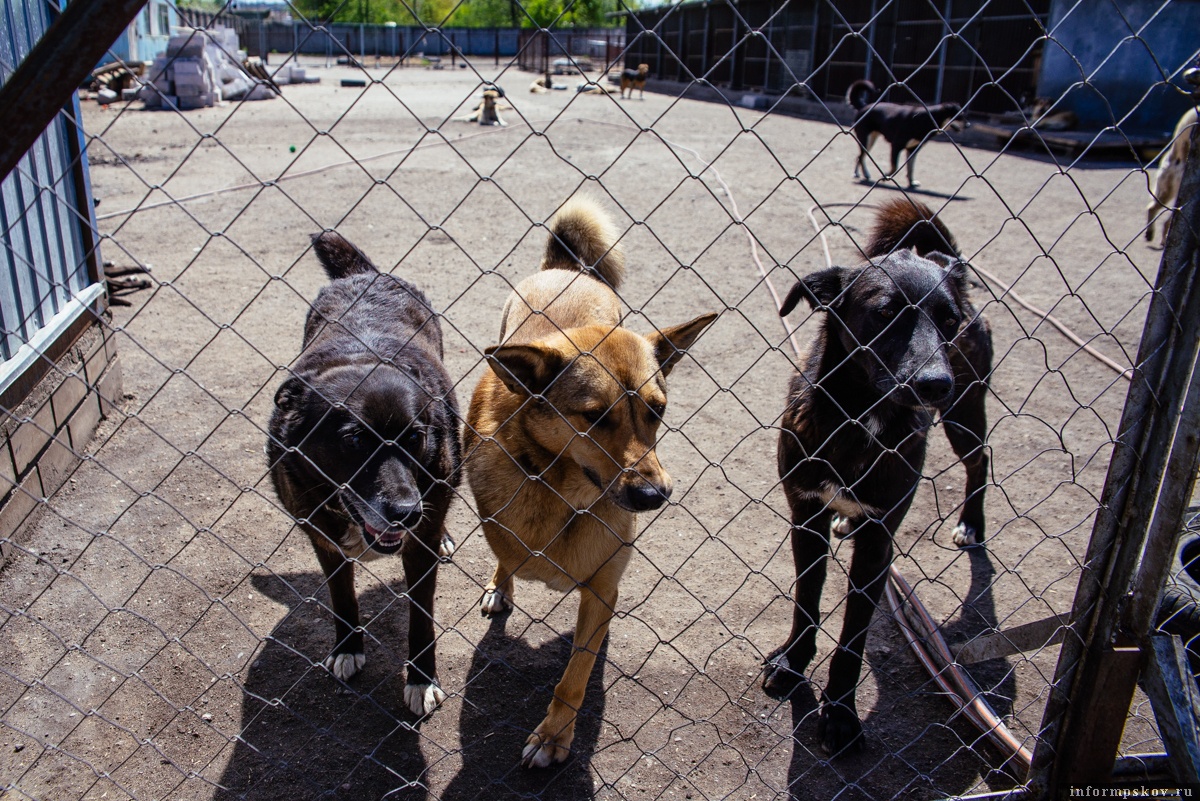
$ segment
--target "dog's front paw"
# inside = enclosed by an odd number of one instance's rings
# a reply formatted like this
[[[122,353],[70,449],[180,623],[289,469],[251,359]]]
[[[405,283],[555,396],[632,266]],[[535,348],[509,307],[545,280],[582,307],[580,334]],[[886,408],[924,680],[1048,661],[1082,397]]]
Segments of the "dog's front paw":
[[[848,755],[863,748],[863,734],[862,725],[854,708],[843,703],[832,703],[824,699],[821,707],[818,726],[818,735],[821,741],[821,748],[828,755],[832,757]]]
[[[977,529],[973,526],[964,522],[960,522],[954,529],[952,534],[952,538],[955,545],[961,548],[965,548],[975,546],[981,543],[981,538]]]
[[[922,183],[914,180],[908,183],[908,189],[914,189],[920,187]]]
[[[406,684],[404,690],[404,700],[407,707],[417,716],[424,716],[432,713],[445,699],[446,695],[436,680],[426,684]]]
[[[775,699],[785,700],[791,696],[795,689],[806,682],[804,675],[791,667],[788,657],[784,649],[780,649],[768,656],[764,663],[766,670],[762,685],[764,692]]]
[[[497,588],[485,591],[480,606],[481,613],[485,616],[489,617],[502,614],[512,609],[512,604],[509,598],[505,595],[503,591]]]
[[[529,768],[543,768],[557,762],[562,762],[567,759],[574,734],[574,723],[564,727],[543,721],[534,733],[530,735],[523,750],[521,761],[521,766]]]
[[[447,532],[443,532],[440,540],[438,552],[439,557],[445,559],[450,559],[455,551],[457,545]]]
[[[324,667],[328,670],[338,679],[342,681],[347,681],[361,670],[365,665],[366,658],[364,653],[339,653],[330,655],[324,662]]]

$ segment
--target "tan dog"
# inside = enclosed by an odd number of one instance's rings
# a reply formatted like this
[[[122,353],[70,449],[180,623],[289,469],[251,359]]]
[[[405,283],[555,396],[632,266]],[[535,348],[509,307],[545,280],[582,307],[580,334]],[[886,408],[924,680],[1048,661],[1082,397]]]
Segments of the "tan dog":
[[[619,581],[630,557],[637,512],[660,508],[671,495],[672,482],[655,455],[657,430],[666,406],[666,375],[716,315],[706,314],[680,326],[643,336],[621,327],[622,307],[614,290],[625,270],[614,226],[590,199],[569,200],[554,218],[540,272],[522,281],[504,305],[500,345],[485,350],[492,369],[483,376],[473,396],[465,429],[466,467],[487,540],[499,562],[480,605],[484,615],[497,615],[513,607],[514,576],[540,581],[563,592],[578,589],[581,595],[572,655],[544,719],[528,739],[521,758],[524,766],[541,767],[565,760],[573,739],[576,714],[617,602]]]
[[[1183,115],[1175,128],[1171,145],[1163,155],[1156,174],[1153,195],[1147,207],[1148,225],[1145,234],[1146,241],[1153,242],[1157,215],[1164,210],[1163,223],[1162,244],[1165,244],[1173,215],[1173,206],[1176,201],[1186,161],[1190,152],[1190,142],[1193,128],[1198,124],[1197,108],[1193,108]]]
[[[1197,109],[1195,104],[1192,109],[1184,113],[1175,127],[1170,147],[1163,153],[1156,175],[1152,198],[1147,207],[1148,226],[1144,238],[1151,243],[1154,238],[1156,218],[1160,211],[1166,211],[1163,222],[1162,245],[1166,241],[1185,165],[1190,152],[1190,142],[1193,131],[1198,123]],[[1200,103],[1200,68],[1194,67],[1185,70],[1182,76],[1185,82],[1197,88],[1191,94],[1193,104]]]
[[[644,63],[638,65],[637,70],[627,69],[623,70],[620,77],[620,95],[623,99],[627,90],[628,96],[632,100],[632,93],[635,89],[639,90],[641,99],[644,99],[644,88],[648,75],[649,65]]]
[[[507,125],[499,115],[500,100],[503,96],[501,92],[495,89],[489,89],[484,91],[480,102],[471,113],[457,119],[468,122],[477,122],[482,125],[497,125],[503,127]]]

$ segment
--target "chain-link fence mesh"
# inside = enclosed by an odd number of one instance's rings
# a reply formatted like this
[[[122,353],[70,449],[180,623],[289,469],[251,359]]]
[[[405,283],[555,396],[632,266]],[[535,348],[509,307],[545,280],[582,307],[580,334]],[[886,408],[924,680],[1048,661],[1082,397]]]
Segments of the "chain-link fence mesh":
[[[662,33],[669,10],[627,19],[624,49],[588,53],[593,71],[549,77],[518,71],[519,56],[455,51],[366,58],[295,9],[295,42],[325,36],[332,53],[264,52],[270,74],[296,66],[320,82],[282,85],[276,97],[187,109],[177,88],[151,112],[142,100],[85,101],[82,118],[103,255],[115,267],[144,267],[149,284],[103,319],[104,336],[119,358],[124,386],[89,444],[63,441],[84,460],[49,497],[18,486],[44,509],[36,525],[11,539],[12,556],[0,577],[0,763],[6,798],[57,798],[933,798],[1014,787],[1037,741],[1058,655],[1050,626],[1037,646],[960,665],[1011,738],[1006,749],[980,730],[914,655],[896,615],[926,644],[911,603],[894,615],[886,594],[870,624],[856,700],[866,733],[861,751],[832,758],[821,749],[817,709],[846,609],[846,576],[856,537],[833,540],[809,684],[782,702],[762,691],[764,658],[787,639],[797,587],[788,535],[792,522],[776,458],[788,384],[825,319],[802,302],[784,327],[778,305],[799,278],[831,265],[857,266],[882,203],[907,196],[930,206],[959,241],[973,305],[990,323],[995,359],[987,396],[985,545],[963,549],[953,542],[966,476],[940,428],[932,429],[913,504],[894,535],[895,564],[953,654],[993,633],[1070,613],[1162,251],[1145,240],[1155,154],[1174,140],[1116,108],[1106,130],[1080,118],[1069,133],[1036,128],[1069,92],[1103,93],[1091,81],[1126,51],[1123,42],[1067,90],[1023,98],[1006,75],[1031,77],[1050,49],[1066,50],[1054,26],[1083,6],[993,9],[1038,31],[1015,60],[989,65],[957,2],[923,9],[935,31],[929,50],[902,58],[921,79],[915,99],[933,104],[924,67],[971,58],[971,81],[938,82],[939,100],[958,102],[976,125],[963,133],[923,135],[912,189],[901,178],[870,184],[851,178],[859,151],[840,76],[864,42],[897,102],[908,78],[868,28],[889,16],[893,39],[906,28],[892,1],[862,20],[821,1],[751,19],[732,4],[711,7],[732,21],[700,44],[704,28]],[[329,590],[307,537],[272,489],[264,448],[278,388],[297,366],[305,317],[326,281],[308,235],[336,228],[382,268],[426,292],[444,336],[444,361],[464,419],[514,286],[537,271],[555,211],[582,191],[612,216],[629,266],[618,291],[627,327],[645,335],[714,311],[720,315],[672,370],[656,455],[675,483],[669,504],[639,515],[608,637],[590,675],[568,760],[545,770],[518,764],[570,657],[580,594],[520,580],[511,614],[481,617],[479,602],[496,564],[467,482],[456,489],[445,525],[457,548],[439,564],[433,611],[442,706],[420,719],[404,703],[410,590],[398,556],[355,564],[366,666],[345,682],[325,665],[336,647]],[[1178,75],[1195,60],[1194,48],[1180,58],[1161,53],[1133,108],[1183,102]],[[1120,753],[1162,751],[1150,705],[1137,695]],[[713,72],[753,46],[770,65],[771,86]],[[644,95],[618,97],[618,77],[653,49],[658,59]],[[782,41],[767,28],[791,14],[813,18],[808,34],[827,48]],[[1115,38],[1150,49],[1150,26],[1167,24],[1167,6]],[[498,86],[498,126],[464,120]],[[553,55],[554,27],[521,43]],[[873,176],[889,168],[885,142],[867,161]],[[1118,155],[1099,152],[1113,136],[1125,142]],[[992,116],[972,112],[980,91]]]

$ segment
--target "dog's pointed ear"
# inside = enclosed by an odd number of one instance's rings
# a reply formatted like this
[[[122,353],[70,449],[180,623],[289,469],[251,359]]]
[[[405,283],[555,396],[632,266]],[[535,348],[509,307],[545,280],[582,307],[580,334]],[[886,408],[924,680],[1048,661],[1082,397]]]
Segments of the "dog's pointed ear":
[[[294,411],[306,393],[307,385],[299,376],[293,375],[282,383],[275,395],[274,401],[277,408],[285,412]]]
[[[666,376],[687,350],[701,334],[717,317],[717,313],[709,313],[700,316],[686,323],[649,334],[647,338],[652,345],[662,373]]]
[[[806,300],[813,309],[830,306],[836,300],[843,290],[844,270],[839,267],[832,267],[810,274],[799,280],[788,293],[780,309],[780,316],[786,316],[793,311],[801,299]]]
[[[931,252],[924,256],[927,260],[932,261],[940,266],[950,279],[957,282],[962,282],[966,277],[966,262],[955,256],[939,252]]]
[[[493,345],[485,349],[485,355],[494,372],[510,391],[520,395],[531,395],[542,394],[553,382],[568,364],[564,354],[550,347],[534,344]]]

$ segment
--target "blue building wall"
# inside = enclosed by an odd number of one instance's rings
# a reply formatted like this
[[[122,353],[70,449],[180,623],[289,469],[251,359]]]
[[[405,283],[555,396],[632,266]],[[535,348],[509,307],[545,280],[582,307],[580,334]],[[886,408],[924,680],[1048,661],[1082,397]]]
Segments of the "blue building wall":
[[[103,60],[106,64],[115,57],[125,61],[135,60],[150,61],[159,53],[166,50],[171,28],[181,24],[178,14],[173,4],[167,0],[147,0],[146,5],[129,26],[112,46]]]
[[[99,258],[94,239],[95,223],[81,130],[60,113],[0,185],[0,361],[8,359],[77,296],[97,282]],[[49,0],[6,0],[0,4],[0,83],[8,78],[51,24],[55,15]],[[73,120],[81,118],[78,100],[74,96],[66,109]]]
[[[1065,99],[1058,108],[1072,110],[1079,116],[1081,127],[1094,128],[1117,125],[1127,132],[1171,132],[1180,115],[1190,106],[1179,75],[1184,68],[1195,63],[1200,47],[1200,2],[1189,0],[1054,0],[1051,10],[1049,39],[1045,43],[1038,89],[1039,96]]]

